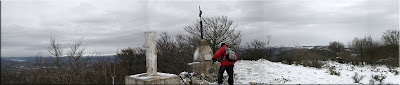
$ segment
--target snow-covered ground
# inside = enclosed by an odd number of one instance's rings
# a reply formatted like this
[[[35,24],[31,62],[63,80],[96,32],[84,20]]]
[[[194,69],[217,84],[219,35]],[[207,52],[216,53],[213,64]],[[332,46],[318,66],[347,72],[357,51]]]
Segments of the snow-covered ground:
[[[389,84],[400,84],[400,76],[388,71],[390,70],[385,66],[366,66],[362,67],[349,64],[342,64],[335,62],[330,61],[325,64],[323,68],[319,69],[311,67],[304,67],[300,65],[299,66],[293,65],[282,64],[282,63],[271,62],[267,60],[260,59],[256,61],[244,60],[240,60],[235,63],[234,72],[235,77],[234,78],[236,84],[250,84],[251,82],[255,83],[268,84],[354,84],[354,80],[352,78],[356,71],[360,75],[366,75],[359,83],[365,84],[369,84],[371,79],[371,75],[375,75],[382,74],[388,76],[382,83]],[[330,75],[328,68],[331,66],[335,66],[337,71],[340,72],[340,76],[334,75]],[[399,71],[400,71],[400,68],[395,68]],[[380,82],[376,82],[376,84]],[[226,76],[226,71],[225,74]]]

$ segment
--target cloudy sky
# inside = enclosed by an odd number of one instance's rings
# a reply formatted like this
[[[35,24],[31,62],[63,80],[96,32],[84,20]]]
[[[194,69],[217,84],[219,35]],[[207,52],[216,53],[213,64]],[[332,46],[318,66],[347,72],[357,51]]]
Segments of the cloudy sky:
[[[200,4],[203,11],[203,17],[226,16],[234,22],[237,28],[235,29],[242,32],[242,41],[241,45],[246,45],[246,43],[253,39],[265,40],[267,35],[272,35],[271,45],[276,46],[315,45],[327,45],[332,41],[339,41],[345,44],[357,37],[362,37],[371,35],[374,40],[379,40],[384,31],[391,29],[399,29],[399,0],[245,0],[149,0],[1,0],[1,56],[33,56],[41,52],[45,55],[48,54],[47,50],[50,38],[52,36],[65,47],[84,36],[85,53],[91,53],[96,52],[100,54],[107,54],[114,53],[119,49],[130,47],[139,47],[144,45],[144,32],[149,31],[154,31],[158,34],[162,32],[167,32],[171,34],[186,33],[182,27],[195,23],[198,15],[198,7]]]

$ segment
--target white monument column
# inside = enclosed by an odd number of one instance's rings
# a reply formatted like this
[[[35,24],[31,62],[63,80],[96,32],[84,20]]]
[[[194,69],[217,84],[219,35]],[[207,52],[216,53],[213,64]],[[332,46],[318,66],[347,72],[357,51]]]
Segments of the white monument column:
[[[149,76],[153,76],[157,75],[157,54],[156,50],[157,52],[156,45],[156,32],[145,32],[145,47],[146,53],[145,51],[146,55],[146,63],[147,75]]]
[[[158,73],[157,70],[157,57],[156,38],[156,32],[145,32],[145,44],[146,62],[146,73],[142,73],[128,76],[125,77],[125,84],[129,85],[133,84],[134,85],[138,84],[141,85],[146,85],[150,84],[161,85],[167,84],[168,85],[170,84],[175,85],[179,85],[181,80],[179,76],[174,74],[166,73]]]

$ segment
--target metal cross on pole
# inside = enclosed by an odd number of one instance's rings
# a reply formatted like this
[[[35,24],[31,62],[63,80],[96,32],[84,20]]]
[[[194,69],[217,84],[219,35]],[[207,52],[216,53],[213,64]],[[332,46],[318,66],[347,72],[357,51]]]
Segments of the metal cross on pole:
[[[203,30],[202,17],[201,19],[202,12],[200,8],[200,4],[199,7],[200,14],[199,12],[200,23],[201,37],[201,39],[205,39],[203,37]]]

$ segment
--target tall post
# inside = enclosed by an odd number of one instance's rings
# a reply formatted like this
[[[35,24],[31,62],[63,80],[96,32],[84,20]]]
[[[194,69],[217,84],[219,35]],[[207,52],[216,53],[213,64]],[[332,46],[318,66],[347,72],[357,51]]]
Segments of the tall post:
[[[157,57],[156,53],[157,55],[156,48],[156,32],[145,32],[145,42],[146,58],[146,63],[147,75],[149,76],[153,76],[157,75]]]
[[[199,11],[200,11],[199,15],[200,21],[200,25],[201,35],[201,39],[205,39],[203,37],[203,30],[202,17],[201,19],[202,12],[200,8],[200,5],[199,7]]]

